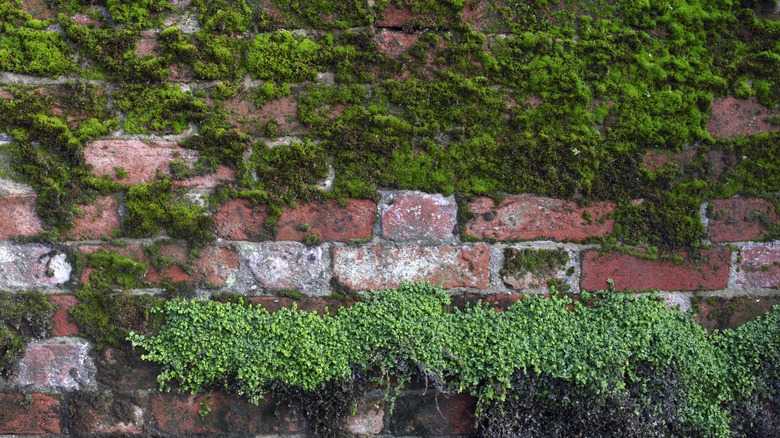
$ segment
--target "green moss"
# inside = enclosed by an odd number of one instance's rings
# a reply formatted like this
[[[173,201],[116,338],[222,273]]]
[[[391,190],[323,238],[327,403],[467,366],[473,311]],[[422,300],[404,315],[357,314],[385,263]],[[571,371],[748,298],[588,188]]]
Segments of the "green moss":
[[[23,292],[13,293],[0,291],[0,375],[7,376],[13,372],[15,364],[23,355],[27,344],[31,338],[40,339],[52,336],[52,328],[50,320],[54,313],[55,308],[47,301],[46,296],[38,292]]]
[[[279,291],[279,296],[282,297],[289,298],[295,300],[300,300],[306,297],[299,291],[296,290],[286,289],[284,290]]]
[[[526,248],[520,250],[512,248],[506,248],[504,251],[504,262],[501,271],[501,275],[523,275],[530,272],[534,278],[547,278],[551,279],[557,275],[558,271],[565,267],[569,260],[568,252],[562,249],[549,250],[545,249],[538,249],[538,250]]]
[[[186,239],[195,247],[201,247],[212,241],[214,237],[211,231],[214,224],[213,218],[207,214],[207,210],[184,199],[174,191],[170,180],[163,180],[145,184],[129,186],[125,201],[127,212],[123,225],[123,233],[129,237],[153,237],[161,230],[165,230],[169,237],[174,238]]]
[[[273,80],[283,82],[300,82],[306,80],[315,80],[319,70],[324,68],[327,61],[326,57],[327,53],[320,44],[304,37],[295,37],[288,31],[278,31],[278,32],[262,35],[257,35],[250,46],[247,55],[247,65],[254,78]]]
[[[307,246],[316,246],[322,243],[322,239],[319,236],[311,234],[313,235],[308,235],[303,239],[303,243]]]
[[[109,75],[111,79],[121,83],[128,82],[160,82],[166,79],[170,73],[168,62],[165,58],[148,55],[139,58],[135,53],[136,44],[138,39],[138,32],[113,28],[94,28],[78,25],[65,15],[60,13],[59,22],[64,28],[67,38],[76,45],[83,54],[90,58]]]
[[[202,100],[194,98],[191,93],[181,91],[178,86],[164,85],[157,87],[151,87],[139,85],[127,85],[114,94],[114,103],[118,109],[124,112],[127,117],[123,123],[123,129],[129,134],[145,133],[150,131],[164,133],[179,134],[186,130],[190,122],[202,122],[210,111],[208,105]]]
[[[71,50],[60,34],[56,32],[48,32],[23,28],[7,31],[0,39],[0,70],[29,74],[37,76],[45,76],[56,77],[75,71],[75,66],[69,55]]]
[[[163,19],[161,12],[168,11],[173,9],[172,5],[166,0],[135,0],[133,3],[116,0],[106,0],[106,4],[110,12],[112,21],[116,23],[125,25],[132,29],[146,29],[156,27],[162,27],[163,23]]]
[[[293,142],[288,145],[281,145],[271,148],[262,142],[256,143],[249,161],[252,172],[256,175],[257,181],[255,185],[257,189],[266,190],[274,196],[275,202],[289,203],[301,198],[313,198],[320,192],[313,186],[328,175],[328,159],[325,149],[309,141],[303,143]]]

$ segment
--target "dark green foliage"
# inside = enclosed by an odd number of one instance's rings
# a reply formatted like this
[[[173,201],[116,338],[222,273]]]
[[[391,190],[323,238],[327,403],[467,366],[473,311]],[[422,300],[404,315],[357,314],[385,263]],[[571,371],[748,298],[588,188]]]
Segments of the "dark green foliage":
[[[763,398],[776,396],[780,312],[774,311],[758,322],[746,324],[740,331],[709,335],[687,315],[668,309],[657,297],[635,297],[605,292],[589,308],[565,298],[530,296],[500,313],[481,305],[446,314],[450,298],[439,288],[417,284],[380,292],[330,317],[285,308],[272,314],[258,308],[211,302],[167,302],[159,311],[166,321],[154,335],[130,334],[133,344],[147,349],[145,359],[162,363],[162,388],[177,380],[182,391],[202,391],[222,385],[247,395],[255,403],[264,392],[282,388],[298,402],[317,405],[331,412],[343,412],[342,407],[323,405],[315,391],[331,388],[352,390],[360,371],[379,367],[382,375],[395,374],[403,381],[420,374],[439,391],[467,392],[478,396],[478,422],[486,436],[567,436],[575,435],[620,436],[630,424],[639,436],[724,436],[729,434],[729,404],[740,407],[757,390]]]
[[[27,343],[31,338],[40,339],[50,337],[52,328],[50,320],[54,313],[55,308],[51,305],[43,294],[39,292],[22,292],[16,293],[0,292],[0,376],[6,377],[11,373],[16,362],[24,353]]]

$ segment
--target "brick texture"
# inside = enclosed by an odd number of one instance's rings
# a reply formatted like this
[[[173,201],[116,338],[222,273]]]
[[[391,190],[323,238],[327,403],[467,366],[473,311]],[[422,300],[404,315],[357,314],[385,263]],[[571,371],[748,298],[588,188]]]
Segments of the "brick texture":
[[[490,257],[487,245],[481,244],[471,247],[426,247],[418,246],[347,248],[335,248],[334,253],[334,275],[343,284],[353,289],[359,290],[392,288],[400,286],[403,282],[428,281],[446,288],[462,287],[485,288],[489,286],[489,269]]]
[[[90,345],[85,341],[76,342],[60,341],[55,339],[47,341],[28,345],[24,357],[19,361],[18,372],[12,378],[13,383],[20,387],[28,387],[43,392],[84,389],[94,386],[95,368],[89,355]]]
[[[557,241],[578,240],[601,236],[614,231],[614,219],[604,219],[614,208],[614,204],[607,202],[599,203],[591,207],[581,208],[573,202],[550,198],[509,196],[497,207],[491,198],[478,198],[469,204],[470,213],[477,215],[465,224],[465,232],[479,239],[516,240],[548,239]],[[582,216],[590,215],[590,223]]]
[[[79,206],[83,212],[82,216],[76,218],[72,229],[66,234],[67,240],[95,239],[99,239],[112,236],[113,231],[121,227],[121,222],[118,211],[119,205],[119,201],[115,198],[111,196],[100,196],[93,205]]]
[[[6,195],[0,197],[0,239],[6,239],[17,236],[33,236],[43,231],[42,224],[35,211],[35,203],[37,199],[37,195]]]
[[[372,230],[376,215],[376,204],[369,200],[349,199],[347,207],[340,207],[334,199],[321,203],[314,202],[302,205],[297,208],[285,208],[281,217],[276,224],[278,228],[276,239],[281,240],[302,241],[306,236],[313,235],[319,236],[323,241],[335,241],[344,242],[354,239],[364,239],[372,237]]]
[[[55,312],[51,320],[52,329],[54,336],[77,336],[79,333],[79,329],[69,312],[71,308],[77,305],[79,301],[74,295],[53,295],[48,297],[48,301],[56,308]]]
[[[631,290],[656,289],[672,291],[677,290],[712,290],[724,288],[727,284],[729,272],[728,265],[731,250],[727,248],[702,249],[700,262],[686,258],[679,262],[643,259],[632,255],[616,252],[601,255],[596,251],[588,251],[583,259],[581,285],[583,289],[590,291],[608,289],[607,279],[612,279],[616,290]]]
[[[251,241],[264,240],[269,236],[264,227],[264,223],[268,216],[266,210],[266,206],[260,206],[252,207],[249,200],[244,199],[235,199],[227,202],[214,214],[215,228],[215,234],[222,238],[232,240],[242,240]]]
[[[763,238],[771,224],[779,222],[774,204],[764,199],[752,199],[717,199],[712,201],[713,209],[709,219],[708,230],[712,242],[729,242],[753,240]]]
[[[65,254],[49,246],[37,244],[24,244],[4,243],[0,242],[0,287],[25,287],[29,288],[59,285],[69,281],[72,268]]]
[[[50,395],[38,394],[30,394],[29,398],[19,394],[6,394],[0,393],[0,433],[7,434],[58,434],[62,432],[59,413],[60,403],[58,399]]]
[[[780,244],[774,243],[772,244],[757,244],[743,249],[740,253],[740,262],[738,266],[739,270],[736,274],[736,284],[748,287],[761,287],[776,288],[780,287]]]
[[[770,110],[759,103],[757,97],[752,97],[748,99],[740,99],[730,96],[726,98],[717,98],[713,99],[710,119],[707,126],[708,133],[713,137],[733,138],[767,131],[780,130],[780,126],[774,126],[767,122],[768,117],[779,112]]]
[[[393,203],[382,207],[381,217],[383,237],[399,240],[422,239],[442,240],[451,237],[457,222],[457,205],[453,197],[444,197],[438,194],[398,194],[393,197]]]
[[[288,242],[270,242],[262,244],[251,252],[246,261],[254,277],[261,287],[271,289],[295,289],[308,294],[319,295],[326,295],[331,275],[331,259],[329,251],[322,247],[307,247],[300,243]]]

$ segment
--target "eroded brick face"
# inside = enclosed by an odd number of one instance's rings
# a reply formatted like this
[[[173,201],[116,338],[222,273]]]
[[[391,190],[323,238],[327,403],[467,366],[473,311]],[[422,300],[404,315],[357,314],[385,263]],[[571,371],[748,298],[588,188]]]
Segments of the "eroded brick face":
[[[0,239],[8,239],[12,237],[23,236],[33,236],[43,231],[43,226],[35,210],[35,204],[37,199],[37,195],[6,195],[0,197]]]
[[[725,288],[728,283],[730,250],[724,247],[702,250],[700,258],[695,260],[687,257],[677,262],[641,258],[636,256],[619,252],[613,252],[602,255],[597,251],[588,251],[583,258],[581,288],[590,291],[609,289],[610,285],[606,280],[611,279],[616,290],[633,290],[656,289],[669,291],[686,290],[715,290]]]
[[[772,224],[777,224],[778,220],[774,204],[764,199],[748,198],[744,199],[717,199],[712,201],[712,213],[709,218],[708,231],[712,242],[726,242],[745,241],[759,239],[765,236]]]
[[[346,248],[335,248],[334,253],[334,276],[347,287],[358,290],[394,288],[400,286],[403,282],[428,281],[446,288],[465,287],[482,289],[489,286],[489,271],[490,255],[487,245],[482,244],[471,247],[464,246],[452,247],[427,247],[417,246]]]
[[[740,253],[740,258],[739,269],[736,275],[736,283],[741,286],[752,287],[775,288],[780,287],[780,244],[774,243],[767,244],[754,244],[743,249]]]
[[[520,240],[548,239],[557,241],[578,240],[601,236],[614,231],[615,220],[605,218],[616,207],[610,202],[600,202],[591,207],[579,207],[574,202],[550,198],[514,196],[509,196],[497,206],[492,199],[483,197],[477,199],[469,204],[469,209],[475,216],[466,223],[465,232],[479,239]]]

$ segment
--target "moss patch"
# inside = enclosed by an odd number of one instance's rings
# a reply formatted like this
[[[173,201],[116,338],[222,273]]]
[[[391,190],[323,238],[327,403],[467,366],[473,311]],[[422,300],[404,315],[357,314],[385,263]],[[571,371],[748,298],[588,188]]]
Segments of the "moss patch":
[[[0,375],[7,376],[12,372],[15,364],[23,355],[28,342],[31,338],[40,339],[49,337],[53,334],[50,320],[54,313],[55,309],[41,292],[22,292],[16,293],[0,292]]]

